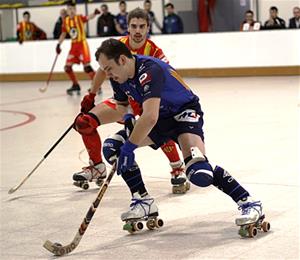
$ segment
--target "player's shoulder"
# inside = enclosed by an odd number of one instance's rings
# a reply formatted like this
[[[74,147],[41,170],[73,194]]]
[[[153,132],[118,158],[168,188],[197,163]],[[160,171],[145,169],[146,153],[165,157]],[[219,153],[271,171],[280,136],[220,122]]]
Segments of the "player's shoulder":
[[[153,47],[151,48],[160,49],[152,40],[148,39],[147,40],[146,39],[147,43],[151,45]]]
[[[137,74],[136,74],[139,80],[139,81],[142,85],[145,84],[153,79],[153,78],[158,77],[163,75],[163,69],[161,65],[159,60],[152,57],[146,56],[142,56],[138,55],[137,57],[138,61],[137,66]]]
[[[119,38],[119,42],[120,41],[125,44],[126,44],[129,38],[128,34],[127,36],[121,36],[123,37]]]

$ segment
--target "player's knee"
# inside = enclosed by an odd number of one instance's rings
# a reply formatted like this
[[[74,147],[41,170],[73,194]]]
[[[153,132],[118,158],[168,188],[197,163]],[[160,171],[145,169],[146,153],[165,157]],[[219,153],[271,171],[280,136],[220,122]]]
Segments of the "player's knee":
[[[126,139],[126,134],[125,130],[120,130],[120,131],[113,135],[113,136],[106,139],[103,144],[103,153],[104,157],[108,163],[113,164],[113,163],[118,157],[120,153],[120,149],[123,144],[125,143]]]
[[[198,149],[198,154],[193,155],[193,151],[191,156],[185,160],[186,166],[186,174],[189,180],[195,185],[202,187],[206,187],[212,184],[213,182],[213,170],[206,158]]]
[[[87,73],[94,72],[93,68],[89,65],[85,66],[84,67],[84,72]]]
[[[70,73],[74,70],[72,70],[72,66],[68,65],[65,65],[64,70],[66,73]]]
[[[82,135],[89,135],[93,133],[100,124],[99,120],[98,119],[95,114],[89,113],[87,114],[81,114],[76,117],[74,124],[74,128]]]

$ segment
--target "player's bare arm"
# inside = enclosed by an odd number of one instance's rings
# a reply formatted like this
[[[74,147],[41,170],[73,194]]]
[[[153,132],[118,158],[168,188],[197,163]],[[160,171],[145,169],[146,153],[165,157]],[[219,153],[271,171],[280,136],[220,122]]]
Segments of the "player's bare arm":
[[[62,44],[62,43],[66,37],[67,33],[66,32],[62,32],[59,38],[58,43],[58,44]]]

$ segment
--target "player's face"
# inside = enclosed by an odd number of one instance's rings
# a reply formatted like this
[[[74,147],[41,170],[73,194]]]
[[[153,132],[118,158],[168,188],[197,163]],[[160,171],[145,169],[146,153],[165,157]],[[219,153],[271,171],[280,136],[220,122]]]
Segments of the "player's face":
[[[270,10],[270,17],[274,19],[277,17],[277,11],[273,10]]]
[[[119,6],[120,12],[126,12],[126,4],[120,4]]]
[[[149,27],[147,24],[146,20],[145,20],[141,18],[134,18],[132,19],[131,19],[128,25],[128,30],[130,39],[134,42],[136,43],[140,43],[144,41],[146,39],[148,31],[149,31]]]
[[[298,19],[300,18],[300,8],[294,8],[293,11],[294,17]]]
[[[67,8],[67,12],[70,17],[73,18],[76,14],[76,7],[74,6],[68,6]]]
[[[27,14],[26,13],[23,17],[23,19],[25,22],[29,22],[30,20],[30,16]]]
[[[126,59],[124,55],[121,55],[119,58],[119,64],[116,63],[114,59],[107,59],[107,57],[103,54],[101,53],[99,57],[98,63],[99,63],[101,69],[105,72],[108,77],[121,84],[128,80],[128,73],[126,67]]]

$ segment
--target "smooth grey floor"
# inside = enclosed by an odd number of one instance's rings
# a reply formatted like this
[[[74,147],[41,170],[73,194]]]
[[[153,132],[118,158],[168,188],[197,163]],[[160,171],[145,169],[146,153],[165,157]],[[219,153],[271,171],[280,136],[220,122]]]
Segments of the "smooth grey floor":
[[[139,149],[136,153],[148,190],[158,204],[161,218],[166,222],[163,228],[153,231],[144,230],[139,233],[132,235],[122,230],[120,214],[128,208],[130,201],[129,191],[119,176],[115,176],[78,247],[66,259],[268,259],[299,259],[299,111],[299,98],[300,77],[274,77],[244,78],[231,78],[185,79],[194,91],[199,95],[205,115],[205,137],[208,158],[213,163],[223,166],[258,199],[263,202],[265,214],[271,225],[271,231],[267,233],[259,233],[256,238],[242,240],[237,233],[238,229],[234,223],[235,216],[239,214],[237,207],[232,200],[214,187],[200,188],[193,186],[186,195],[172,195],[168,162],[161,151],[153,151],[150,147]],[[24,83],[1,83],[0,91],[1,139],[1,224],[0,259],[56,259],[41,246],[45,240],[58,241],[64,245],[70,243],[77,231],[98,190],[94,184],[87,192],[72,185],[72,174],[88,163],[88,159],[79,135],[73,129],[52,152],[22,187],[13,194],[9,195],[8,190],[18,184],[35,166],[49,149],[70,125],[79,111],[80,97],[68,97],[64,93],[70,82],[51,82],[48,91],[42,95],[37,89],[44,86],[46,82],[28,82]],[[122,128],[117,123],[98,128],[103,139]],[[109,85],[105,83],[103,94],[98,97],[98,101],[111,95]],[[89,86],[89,82],[81,82],[85,91]]]

